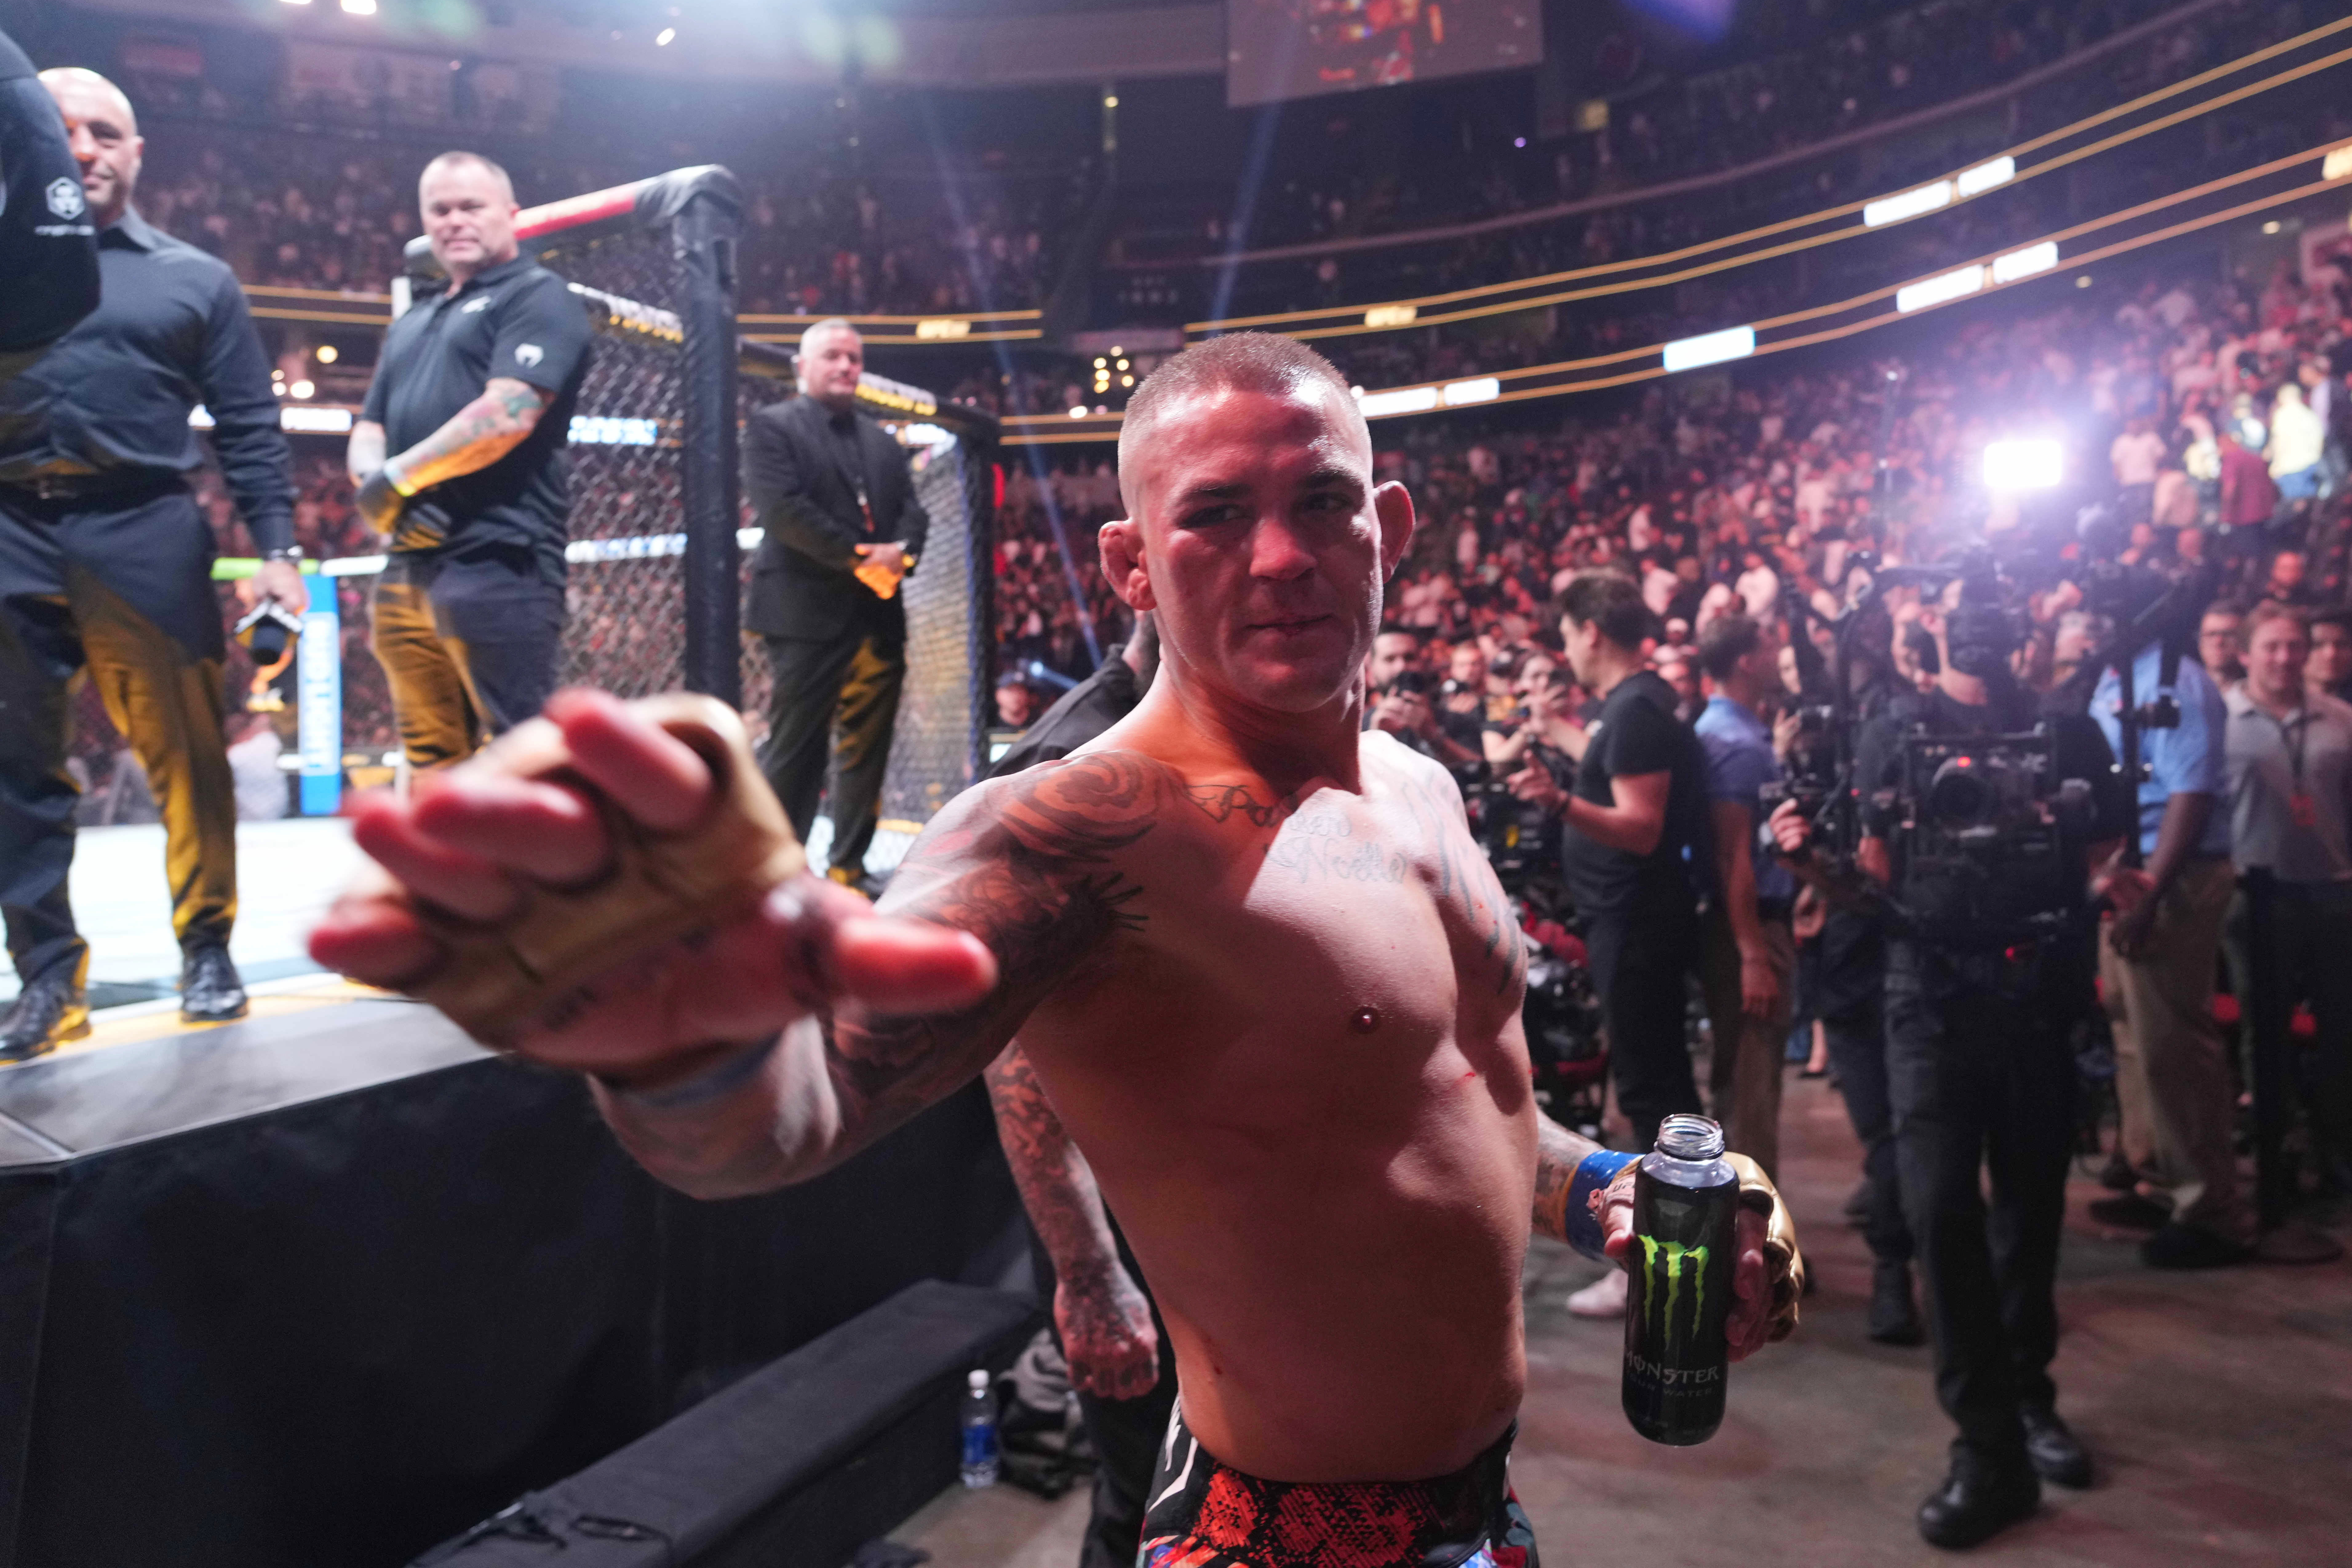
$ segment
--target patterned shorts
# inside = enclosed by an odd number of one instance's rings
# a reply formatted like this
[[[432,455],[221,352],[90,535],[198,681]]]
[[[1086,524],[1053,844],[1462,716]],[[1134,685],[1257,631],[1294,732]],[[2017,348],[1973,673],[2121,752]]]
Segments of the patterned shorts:
[[[1539,1568],[1532,1531],[1507,1480],[1507,1456],[1516,1427],[1463,1469],[1451,1475],[1412,1482],[1295,1483],[1263,1480],[1234,1470],[1207,1454],[1183,1422],[1180,1402],[1155,1469],[1137,1568]]]

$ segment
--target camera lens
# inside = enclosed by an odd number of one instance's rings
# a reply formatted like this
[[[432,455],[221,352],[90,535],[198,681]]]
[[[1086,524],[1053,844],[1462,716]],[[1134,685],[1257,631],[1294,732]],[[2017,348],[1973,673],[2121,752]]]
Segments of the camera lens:
[[[1969,757],[1956,757],[1944,762],[1933,775],[1926,797],[1929,816],[1948,823],[1978,823],[1990,816],[1995,798],[1990,781],[1977,771]]]

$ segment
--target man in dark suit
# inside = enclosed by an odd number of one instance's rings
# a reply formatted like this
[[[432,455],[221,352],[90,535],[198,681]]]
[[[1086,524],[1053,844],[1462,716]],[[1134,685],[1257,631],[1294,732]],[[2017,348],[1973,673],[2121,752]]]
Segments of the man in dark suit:
[[[856,885],[877,825],[878,802],[905,670],[905,615],[897,591],[923,550],[929,521],[915,495],[908,454],[877,425],[852,406],[863,369],[861,339],[849,322],[834,318],[811,326],[802,336],[798,364],[799,396],[761,410],[746,423],[743,487],[766,533],[756,560],[746,625],[767,640],[774,679],[763,767],[797,834],[806,839],[825,779],[829,741],[835,763],[829,876]]]

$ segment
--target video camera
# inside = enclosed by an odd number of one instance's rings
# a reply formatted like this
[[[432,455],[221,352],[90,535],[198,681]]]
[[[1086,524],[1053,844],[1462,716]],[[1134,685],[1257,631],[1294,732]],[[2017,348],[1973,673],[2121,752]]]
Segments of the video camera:
[[[1915,934],[1956,945],[1993,946],[2058,932],[2073,920],[2083,873],[2078,852],[2092,822],[2090,781],[2060,776],[2054,727],[2046,720],[2029,731],[1985,735],[1935,734],[1917,727],[1903,737],[1899,780],[1874,803],[1901,852],[1903,880],[1897,910]]]

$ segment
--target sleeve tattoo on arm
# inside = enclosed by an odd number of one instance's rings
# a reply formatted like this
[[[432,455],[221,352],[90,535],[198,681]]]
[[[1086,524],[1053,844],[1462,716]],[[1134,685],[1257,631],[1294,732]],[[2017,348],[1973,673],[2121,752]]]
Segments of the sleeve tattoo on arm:
[[[987,942],[1001,966],[1000,986],[984,1002],[960,1014],[926,1017],[842,1014],[829,1022],[825,1054],[845,1123],[882,1131],[944,1094],[1001,1049],[1031,1010],[1102,942],[1119,932],[1142,930],[1141,889],[1122,862],[1123,854],[1151,832],[1165,783],[1164,764],[1124,752],[1091,753],[1007,780],[976,801],[965,820],[949,822],[918,847],[896,877],[879,912],[963,929]]]

